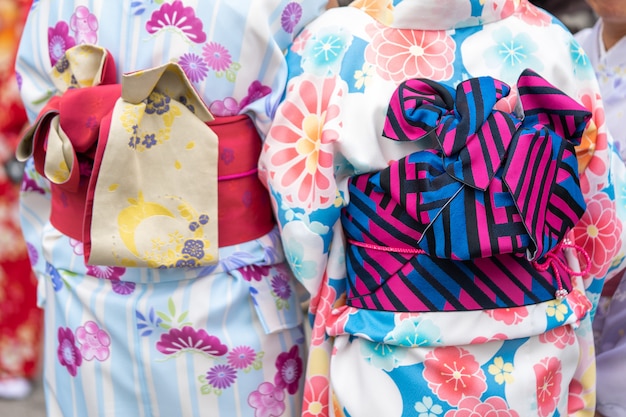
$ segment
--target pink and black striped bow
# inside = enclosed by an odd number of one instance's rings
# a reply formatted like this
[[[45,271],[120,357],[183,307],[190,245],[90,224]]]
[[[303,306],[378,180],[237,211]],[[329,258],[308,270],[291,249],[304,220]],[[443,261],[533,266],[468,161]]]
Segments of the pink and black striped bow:
[[[383,135],[394,140],[414,141],[433,134],[441,148],[417,152],[397,162],[370,179],[382,192],[391,195],[421,226],[420,246],[433,256],[468,259],[503,253],[524,252],[531,261],[541,258],[561,241],[585,210],[585,204],[579,185],[575,149],[591,115],[585,108],[531,70],[525,70],[516,84],[524,116],[495,109],[496,103],[510,93],[509,85],[489,77],[474,78],[461,82],[455,89],[440,83],[424,79],[412,79],[401,84],[394,93],[389,106]],[[458,244],[450,241],[443,231],[449,227],[465,231],[456,237]]]

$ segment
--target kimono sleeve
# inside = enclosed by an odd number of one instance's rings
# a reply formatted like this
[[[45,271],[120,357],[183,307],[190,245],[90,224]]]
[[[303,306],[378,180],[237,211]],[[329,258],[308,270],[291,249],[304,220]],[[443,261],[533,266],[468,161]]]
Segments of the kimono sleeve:
[[[334,239],[333,230],[338,223],[344,202],[337,183],[336,174],[341,165],[336,161],[342,160],[338,146],[340,130],[340,107],[346,84],[337,76],[322,76],[305,73],[292,78],[289,82],[284,100],[278,108],[271,128],[265,140],[259,163],[260,176],[270,191],[287,258],[296,277],[312,295],[316,295],[325,275],[331,243]]]

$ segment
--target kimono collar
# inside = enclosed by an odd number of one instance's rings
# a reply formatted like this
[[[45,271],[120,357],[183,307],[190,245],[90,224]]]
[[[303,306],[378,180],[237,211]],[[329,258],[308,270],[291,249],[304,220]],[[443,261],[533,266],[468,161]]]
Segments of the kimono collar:
[[[384,25],[396,28],[404,29],[445,30],[480,25],[504,19],[523,8],[529,7],[528,0],[355,0],[349,5],[360,9],[374,18]]]

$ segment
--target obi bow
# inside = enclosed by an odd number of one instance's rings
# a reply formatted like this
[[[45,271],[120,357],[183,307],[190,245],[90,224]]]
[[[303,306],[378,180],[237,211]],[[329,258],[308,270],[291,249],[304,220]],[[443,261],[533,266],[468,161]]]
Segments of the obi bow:
[[[401,84],[394,93],[389,105],[383,135],[393,140],[415,141],[425,137],[434,137],[440,148],[415,152],[368,178],[373,191],[388,195],[413,219],[417,245],[431,256],[459,260],[483,257],[506,253],[524,253],[529,260],[540,259],[556,246],[580,218],[586,207],[579,184],[575,150],[591,115],[586,109],[531,70],[526,70],[519,77],[517,87],[523,116],[497,109],[497,103],[509,95],[511,88],[506,84],[490,77],[473,78],[462,82],[454,89],[444,84],[424,79],[412,79]]]
[[[93,45],[80,45],[69,49],[52,70],[51,79],[61,94],[51,98],[30,131],[23,137],[16,154],[23,161],[32,155],[36,170],[51,182],[51,223],[63,233],[84,243],[86,263],[132,267],[165,267],[196,266],[217,263],[217,163],[218,145],[217,136],[207,124],[214,119],[178,65],[173,63],[122,75],[121,85],[117,80],[113,58],[106,49]]]

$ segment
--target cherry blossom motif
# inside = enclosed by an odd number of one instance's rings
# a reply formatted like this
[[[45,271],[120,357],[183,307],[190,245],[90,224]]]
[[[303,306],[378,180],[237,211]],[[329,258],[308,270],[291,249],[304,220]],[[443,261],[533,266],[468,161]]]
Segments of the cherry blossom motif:
[[[559,349],[563,349],[567,346],[573,345],[576,341],[576,336],[574,331],[571,326],[560,326],[550,330],[543,334],[539,335],[540,342],[550,344],[554,346]]]
[[[365,50],[365,60],[376,67],[380,76],[384,79],[393,81],[397,84],[407,79],[424,77],[437,81],[447,80],[451,78],[454,72],[453,64],[456,46],[453,39],[444,31],[426,31],[408,30],[385,27],[377,23],[369,25],[365,30],[372,36],[372,40]]]
[[[76,344],[74,335],[70,328],[58,327],[58,339],[59,345],[57,349],[57,356],[61,365],[66,367],[71,376],[76,376],[78,367],[82,364],[82,356],[80,351]]]
[[[561,362],[555,357],[545,358],[533,367],[535,372],[536,380],[537,404],[540,417],[545,417],[552,416],[560,400],[562,376],[561,371]]]
[[[76,338],[80,344],[80,351],[84,359],[90,361],[95,358],[99,361],[105,361],[109,356],[110,352],[109,347],[111,344],[111,337],[93,321],[87,321],[84,325],[77,328],[76,333]]]
[[[70,27],[75,34],[76,42],[79,44],[93,44],[97,43],[97,30],[99,26],[97,17],[85,6],[77,6],[70,19]]]
[[[185,7],[181,0],[176,0],[171,3],[163,3],[159,9],[154,12],[146,24],[146,29],[148,33],[153,34],[165,29],[174,30],[178,31],[188,39],[193,42],[200,44],[206,41],[206,35],[203,30],[203,25],[201,20],[195,16],[195,12],[193,6]]]
[[[275,387],[272,383],[264,382],[258,386],[258,389],[250,393],[248,397],[248,404],[255,409],[255,417],[274,417],[281,416],[285,410],[285,396],[284,392],[281,388]]]
[[[289,394],[293,395],[298,391],[299,385],[299,381],[303,371],[303,362],[299,355],[299,349],[297,345],[294,345],[288,352],[284,352],[279,355],[276,360],[276,364],[277,372],[275,378],[275,385],[279,388],[286,389]]]
[[[514,410],[510,410],[505,400],[499,397],[489,397],[484,402],[476,397],[465,397],[458,403],[458,409],[448,411],[443,417],[520,417],[518,413]]]
[[[591,258],[591,263],[589,271],[589,275],[597,277],[603,277],[606,273],[611,264],[611,261],[620,249],[621,245],[622,224],[616,214],[615,200],[613,202],[605,192],[599,192],[594,198],[587,202],[587,209],[581,219],[573,229],[574,240],[576,244],[582,247]]]
[[[469,352],[461,348],[453,346],[436,348],[427,354],[424,361],[424,366],[423,377],[428,381],[428,385],[438,397],[452,405],[457,405],[463,397],[470,396],[480,397],[486,391],[487,387],[485,375],[479,364]]]
[[[274,177],[280,175],[277,186],[281,188],[285,203],[313,210],[330,206],[334,203],[336,192],[334,173],[332,142],[336,141],[339,135],[341,106],[337,102],[346,94],[347,86],[342,80],[336,77],[317,79],[311,75],[305,75],[290,86],[290,95],[280,108],[269,136],[265,143],[264,151],[270,155],[266,159],[269,176]]]
[[[304,389],[303,408],[302,417],[329,417],[329,380],[325,377],[320,375],[316,375],[306,380]]]
[[[312,35],[311,31],[307,29],[304,29],[298,36],[294,41],[291,46],[291,51],[298,53],[301,53],[304,49],[307,42],[311,37]]]
[[[508,325],[513,325],[521,323],[528,315],[528,311],[526,307],[520,306],[522,307],[508,308],[503,308],[487,310],[486,313],[495,320],[500,321]]]
[[[228,350],[227,346],[221,343],[220,339],[216,336],[210,335],[203,329],[196,330],[190,326],[186,326],[181,329],[173,328],[166,333],[161,335],[159,342],[156,343],[157,350],[167,355],[179,354],[183,352],[195,352],[207,354],[213,356],[224,356]]]

